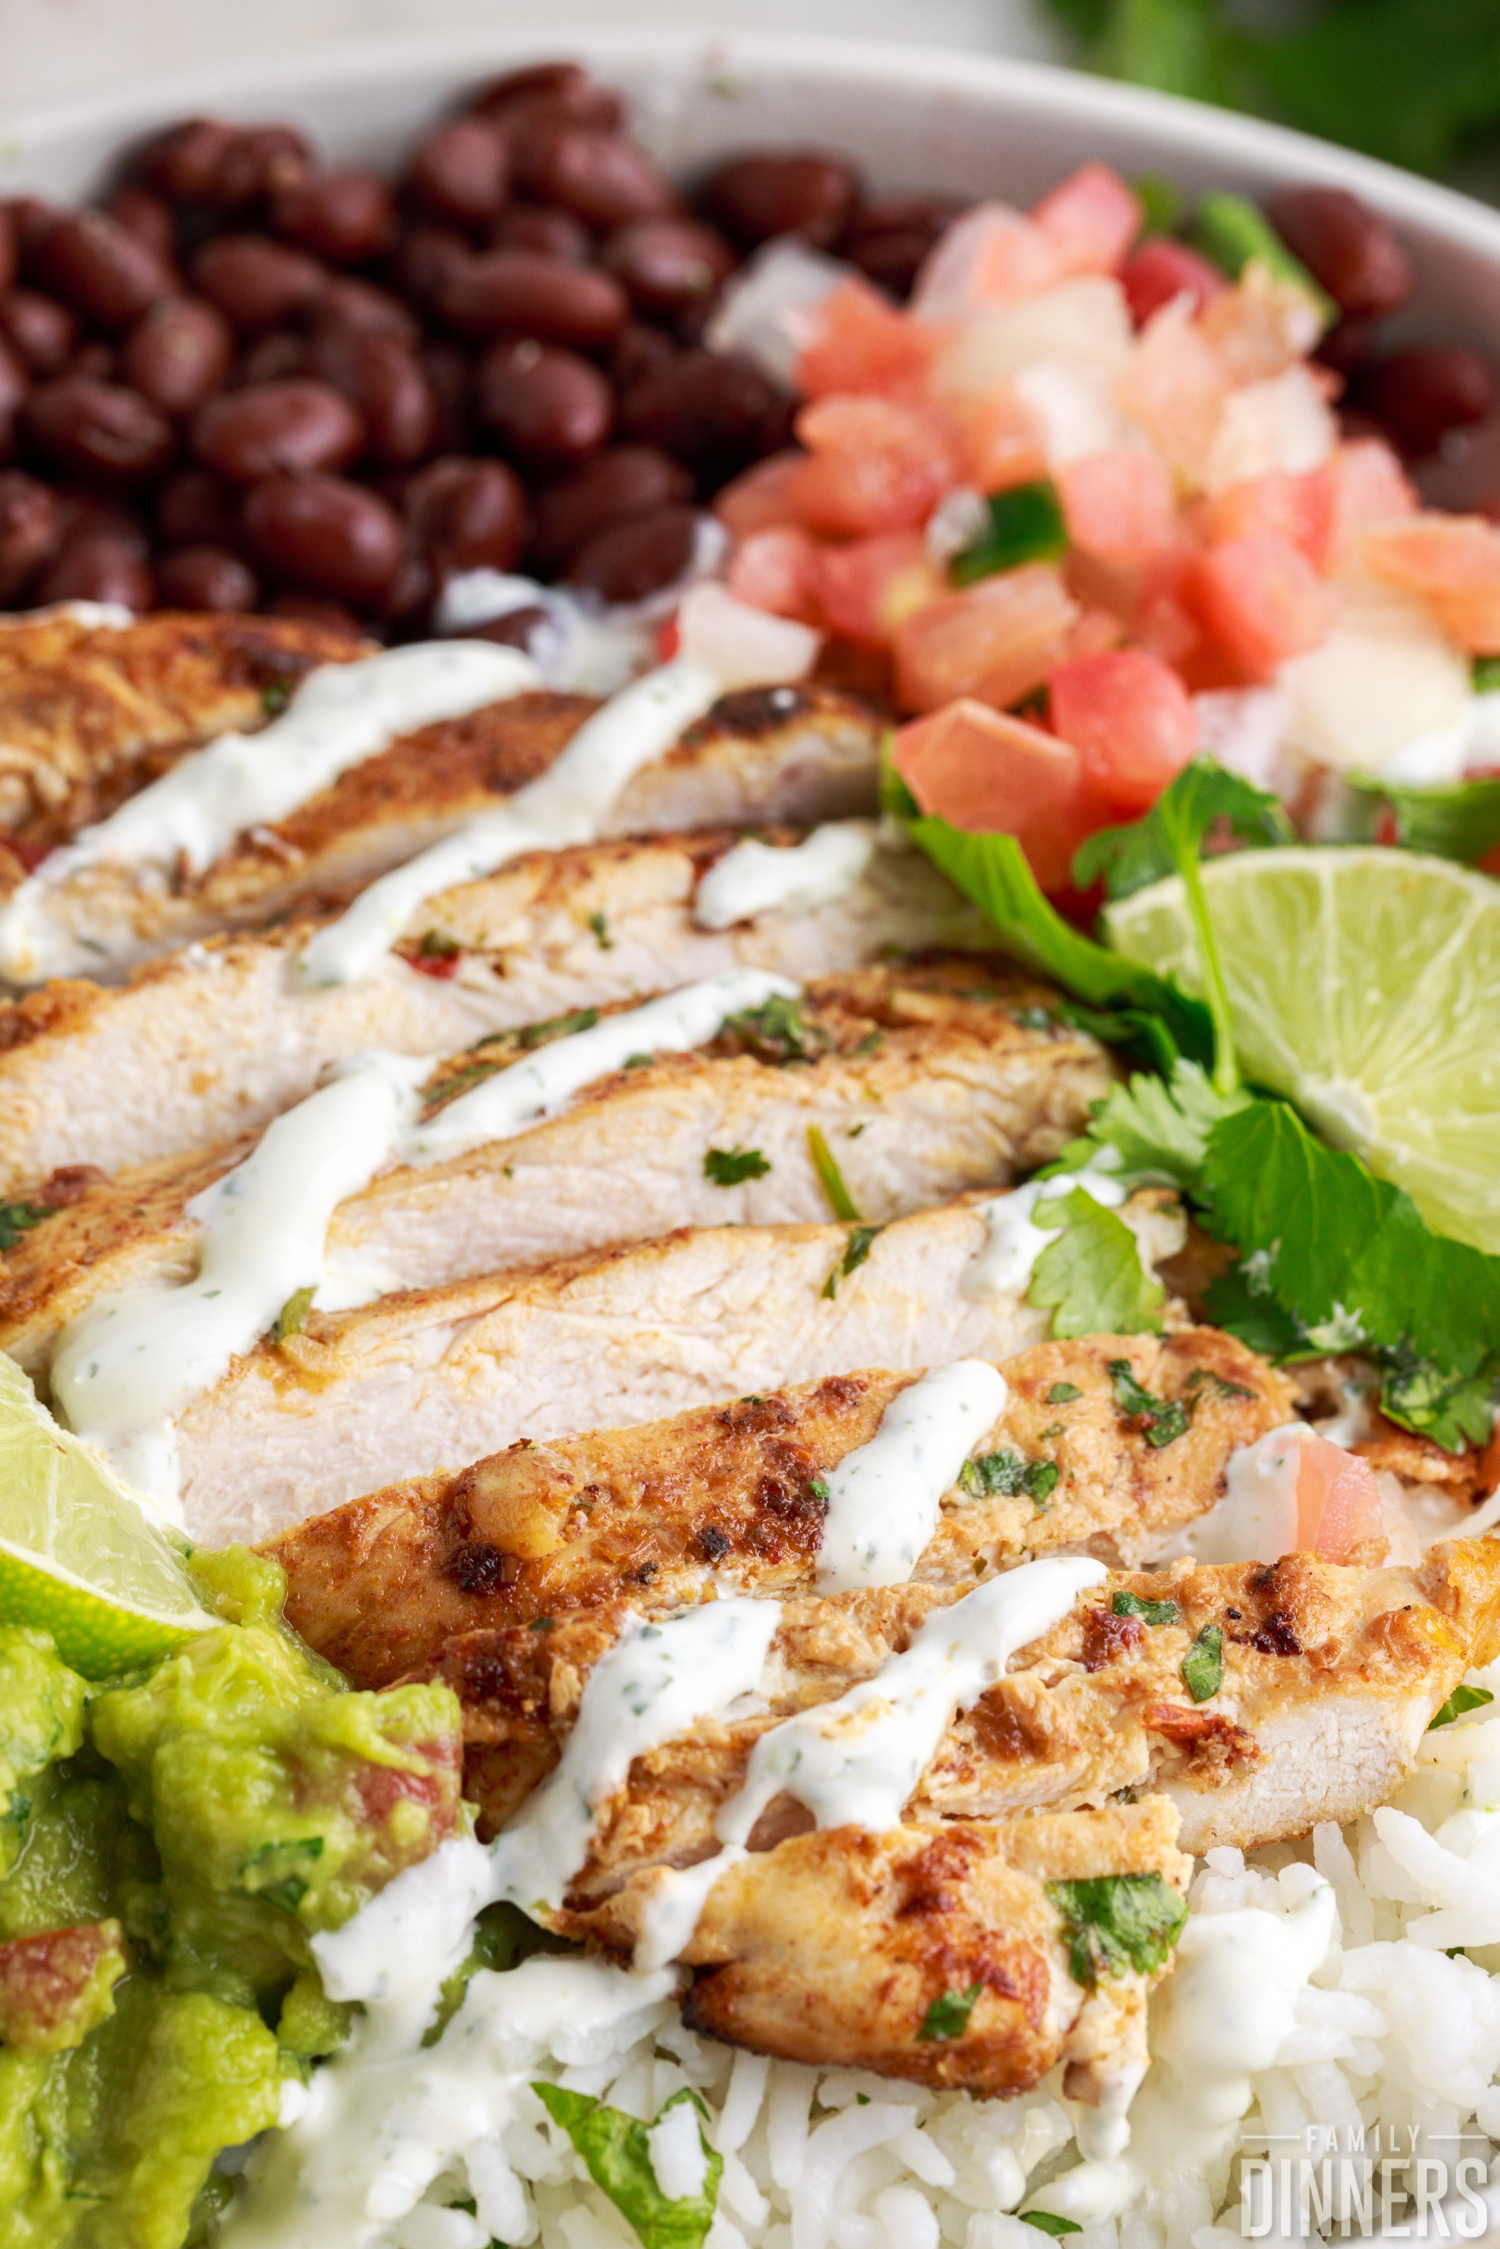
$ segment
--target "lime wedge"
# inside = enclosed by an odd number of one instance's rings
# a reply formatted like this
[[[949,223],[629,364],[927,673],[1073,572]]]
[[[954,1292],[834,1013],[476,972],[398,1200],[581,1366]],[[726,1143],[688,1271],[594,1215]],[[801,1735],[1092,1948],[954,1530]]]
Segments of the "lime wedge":
[[[1243,1074],[1290,1099],[1329,1142],[1363,1155],[1373,1173],[1406,1188],[1433,1229],[1491,1252],[1500,1252],[1500,883],[1454,862],[1381,847],[1250,850],[1204,863],[1204,887],[1222,963]],[[1109,938],[1122,953],[1200,994],[1202,983],[1180,878],[1141,890],[1105,910]]]
[[[135,1497],[94,1450],[60,1427],[37,1401],[25,1373],[0,1353],[0,1624],[28,1624],[50,1631],[64,1660],[85,1675],[101,1676],[154,1660],[216,1622],[198,1606],[171,1533],[149,1503]]]

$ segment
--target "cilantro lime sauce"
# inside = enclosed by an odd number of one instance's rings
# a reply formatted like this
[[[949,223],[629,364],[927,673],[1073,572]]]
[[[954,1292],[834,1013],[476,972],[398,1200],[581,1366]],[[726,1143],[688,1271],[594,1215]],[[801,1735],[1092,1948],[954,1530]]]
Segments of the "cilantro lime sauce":
[[[1024,1296],[1039,1257],[1056,1235],[1036,1222],[1037,1205],[1081,1190],[1104,1208],[1117,1209],[1126,1202],[1128,1189],[1104,1161],[1114,1153],[1106,1149],[1098,1161],[1084,1169],[1030,1182],[980,1206],[987,1226],[987,1237],[960,1284],[965,1297]]]
[[[686,1948],[713,1881],[744,1855],[757,1820],[777,1796],[788,1793],[812,1813],[819,1829],[854,1825],[878,1834],[894,1828],[957,1710],[968,1707],[1003,1674],[1012,1655],[1067,1616],[1079,1592],[1105,1576],[1104,1565],[1090,1558],[1033,1561],[997,1578],[928,1618],[905,1651],[842,1696],[794,1715],[762,1736],[753,1750],[744,1784],[717,1815],[716,1832],[726,1850],[686,1872],[663,1869],[654,1884],[635,1961],[638,1967],[662,1966]]]
[[[697,887],[693,918],[700,928],[718,932],[771,912],[809,910],[846,896],[863,877],[877,846],[877,827],[871,820],[851,820],[822,824],[796,846],[776,849],[753,838],[744,838],[709,870]]]
[[[999,1370],[986,1362],[969,1358],[930,1372],[898,1394],[886,1410],[876,1437],[826,1473],[827,1509],[816,1571],[816,1590],[825,1595],[905,1583],[936,1528],[943,1493],[950,1488],[976,1442],[989,1432],[1004,1411],[1009,1389]]]
[[[738,1597],[714,1601],[656,1623],[631,1618],[621,1636],[592,1669],[559,1766],[495,1842],[492,1895],[532,1912],[561,1905],[570,1881],[585,1862],[597,1810],[624,1785],[633,1759],[685,1732],[696,1720],[721,1717],[733,1702],[757,1689],[780,1614],[780,1603]]]
[[[454,1157],[487,1142],[505,1138],[558,1113],[585,1086],[620,1069],[635,1055],[686,1052],[714,1038],[726,1018],[777,996],[795,1000],[801,987],[783,976],[753,968],[734,967],[551,1042],[499,1072],[404,1135],[399,1152],[404,1162],[419,1163]]]
[[[255,735],[228,733],[179,761],[171,770],[40,864],[0,909],[0,975],[20,984],[98,970],[99,947],[82,942],[56,911],[61,888],[82,871],[100,865],[120,865],[162,884],[181,863],[199,874],[227,851],[240,833],[284,818],[347,771],[417,727],[466,714],[540,684],[536,667],[517,651],[482,642],[447,641],[396,649],[349,664],[320,666],[298,687],[285,713]]]

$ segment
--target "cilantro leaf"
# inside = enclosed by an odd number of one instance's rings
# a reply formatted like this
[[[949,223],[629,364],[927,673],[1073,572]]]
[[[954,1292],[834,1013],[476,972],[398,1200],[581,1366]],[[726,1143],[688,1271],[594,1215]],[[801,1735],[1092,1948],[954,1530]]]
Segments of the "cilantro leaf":
[[[1465,1683],[1460,1683],[1430,1721],[1427,1731],[1436,1730],[1452,1723],[1461,1715],[1493,1703],[1495,1698],[1492,1691],[1481,1687],[1472,1687]]]
[[[1052,1404],[1068,1403],[1078,1399],[1082,1394],[1081,1388],[1071,1382],[1059,1381],[1051,1386],[1045,1396],[1045,1402]]]
[[[1383,841],[1381,814],[1387,815],[1394,829],[1394,840],[1400,847],[1471,864],[1484,857],[1500,840],[1500,777],[1489,776],[1443,785],[1417,788],[1387,783],[1374,776],[1350,775],[1350,785],[1367,799],[1369,831]]]
[[[1138,1073],[1094,1106],[1089,1132],[1077,1146],[1091,1154],[1103,1147],[1113,1148],[1119,1156],[1121,1173],[1137,1182],[1162,1182],[1187,1190],[1195,1190],[1201,1176],[1208,1134],[1217,1121],[1255,1098],[1241,1089],[1225,1094],[1216,1091],[1205,1071],[1195,1062],[1177,1060],[1166,1082]]]
[[[812,1163],[835,1216],[846,1223],[860,1224],[861,1215],[843,1179],[841,1171],[819,1126],[812,1124],[807,1127],[807,1143]]]
[[[1201,754],[1182,769],[1148,814],[1134,823],[1098,830],[1083,842],[1073,861],[1074,880],[1081,891],[1103,879],[1108,899],[1119,899],[1181,870],[1184,847],[1200,854],[1204,840],[1220,821],[1239,842],[1280,846],[1296,842],[1295,832],[1279,800]]]
[[[1269,268],[1275,279],[1298,287],[1316,310],[1326,329],[1340,317],[1336,306],[1282,240],[1260,208],[1245,197],[1219,191],[1202,197],[1192,238],[1195,247],[1233,279],[1238,279],[1252,259]]]
[[[852,1227],[844,1252],[831,1271],[821,1293],[823,1298],[830,1300],[836,1298],[840,1281],[851,1276],[867,1259],[874,1241],[886,1229],[884,1223],[876,1225],[856,1225]]]
[[[1028,1302],[1053,1311],[1053,1335],[1063,1339],[1106,1333],[1160,1332],[1164,1288],[1158,1279],[1144,1268],[1137,1239],[1116,1211],[1104,1208],[1082,1189],[1037,1206],[1037,1223],[1063,1229],[1037,1258],[1028,1293]]]
[[[1054,980],[1091,1008],[1136,1010],[1144,1017],[1155,1018],[1178,1051],[1206,1063],[1212,1061],[1212,1018],[1204,1003],[1181,992],[1177,986],[1089,939],[1063,919],[1042,894],[1014,835],[968,833],[930,815],[910,822],[911,836],[991,922],[1005,951],[1033,971]]]
[[[1078,2221],[1043,2210],[1035,2210],[1018,2214],[1021,2221],[1054,2238],[1083,2230]]]
[[[1152,1449],[1161,1449],[1185,1433],[1189,1425],[1189,1409],[1180,1402],[1167,1402],[1148,1392],[1135,1376],[1128,1360],[1121,1358],[1107,1362],[1117,1407],[1122,1415],[1136,1426]]]
[[[645,2249],[701,2249],[713,2220],[723,2160],[702,2138],[708,2170],[702,2194],[670,2201],[659,2188],[650,2160],[647,2125],[589,2096],[540,2080],[531,2087],[552,2117],[568,2134],[594,2180],[630,2224]],[[656,2121],[683,2102],[703,2105],[686,2087],[665,2104]]]
[[[1200,1629],[1180,1666],[1180,1674],[1194,1703],[1198,1704],[1216,1695],[1222,1685],[1224,1672],[1223,1631],[1219,1625],[1206,1625]]]
[[[1466,1441],[1482,1449],[1493,1432],[1498,1379],[1492,1362],[1467,1377],[1449,1379],[1430,1361],[1411,1359],[1400,1353],[1382,1379],[1381,1408],[1388,1418],[1454,1454],[1462,1450]]]
[[[1187,1903],[1158,1872],[1045,1883],[1047,1894],[1059,1911],[1070,1946],[1070,1972],[1075,1982],[1089,1989],[1103,1976],[1121,1977],[1132,1967],[1145,1976],[1163,1969],[1187,1918]]]
[[[763,1003],[725,1018],[723,1030],[738,1037],[755,1058],[776,1066],[813,1061],[828,1051],[831,1041],[822,1027],[809,1016],[801,999],[774,994]]]
[[[1067,550],[1068,534],[1057,489],[1047,478],[1008,487],[987,497],[988,524],[977,540],[954,556],[949,566],[949,578],[959,588],[1027,562],[1058,560]]]
[[[729,1187],[767,1175],[773,1167],[758,1149],[743,1149],[737,1145],[729,1150],[711,1148],[706,1151],[703,1160],[703,1174],[706,1179],[721,1187]]]
[[[1055,1462],[1042,1458],[1026,1462],[1013,1448],[1003,1448],[998,1451],[965,1461],[959,1470],[958,1485],[969,1497],[1026,1495],[1031,1498],[1038,1512],[1044,1511],[1060,1474]]]
[[[34,1227],[55,1213],[51,1207],[20,1201],[0,1205],[0,1253],[7,1252],[16,1247],[23,1233]]]
[[[933,2000],[927,2009],[916,2035],[918,2041],[946,2040],[961,2037],[966,2031],[971,2014],[984,1985],[977,1980],[964,1991],[948,1991]]]
[[[295,1291],[282,1306],[271,1331],[274,1338],[278,1341],[303,1333],[316,1291],[316,1284]]]
[[[1178,1621],[1181,1612],[1176,1604],[1169,1601],[1155,1601],[1141,1597],[1125,1588],[1115,1590],[1112,1599],[1112,1612],[1116,1617],[1135,1616],[1151,1627],[1167,1626]]]

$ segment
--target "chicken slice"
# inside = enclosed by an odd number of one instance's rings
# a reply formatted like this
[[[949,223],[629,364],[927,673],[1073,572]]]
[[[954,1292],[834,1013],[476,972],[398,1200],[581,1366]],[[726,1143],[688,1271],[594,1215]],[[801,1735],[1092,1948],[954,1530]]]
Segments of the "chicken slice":
[[[539,690],[413,731],[349,770],[285,818],[245,833],[204,872],[170,888],[126,865],[94,861],[59,882],[49,896],[49,921],[84,938],[106,981],[186,943],[349,894],[440,840],[544,774],[598,704],[589,698]],[[810,821],[875,810],[879,723],[870,708],[829,688],[747,690],[727,696],[664,757],[642,768],[603,815],[602,829],[612,835],[760,820]]]
[[[108,812],[184,754],[224,730],[246,731],[264,724],[306,674],[320,664],[346,662],[373,652],[368,645],[305,620],[161,612],[122,626],[100,627],[63,608],[5,621],[0,629],[0,832],[22,845],[20,854],[0,853],[12,883],[44,852]]]
[[[385,1298],[353,1312],[310,1315],[305,1330],[240,1357],[221,1381],[182,1410],[176,1424],[185,1520],[192,1536],[207,1543],[262,1538],[398,1477],[426,1475],[530,1436],[534,1441],[635,1421],[893,1359],[910,1370],[970,1355],[998,1362],[1046,1336],[1051,1320],[1018,1293],[965,1294],[964,1283],[989,1234],[983,1201],[964,1200],[871,1229],[846,1225],[732,1226],[690,1230],[521,1273],[492,1275]],[[1184,1225],[1175,1198],[1155,1188],[1136,1195],[1123,1211],[1152,1263],[1180,1247]]]
[[[1279,1561],[1120,1574],[1083,1593],[1064,1621],[1020,1651],[1006,1675],[954,1718],[903,1814],[909,1820],[996,1819],[1164,1796],[1180,1819],[1181,1847],[1197,1855],[1220,1844],[1248,1849],[1362,1816],[1399,1788],[1428,1724],[1469,1668],[1491,1661],[1500,1646],[1500,1542],[1455,1540],[1433,1550],[1418,1568],[1363,1569],[1294,1554]],[[574,1874],[569,1901],[583,1911],[663,1866],[691,1866],[713,1850],[715,1816],[742,1785],[753,1747],[774,1726],[877,1675],[934,1612],[970,1589],[961,1583],[785,1601],[753,1714],[700,1724],[633,1761],[626,1785],[599,1811],[587,1860]],[[557,1762],[591,1671],[640,1602],[457,1636],[411,1675],[451,1685],[465,1708],[469,1795],[480,1804],[483,1831],[499,1831]],[[1183,1677],[1183,1661],[1205,1630],[1222,1634],[1222,1679],[1199,1703]],[[808,1822],[788,1796],[770,1804],[751,1840],[764,1849]],[[1174,1621],[1151,1623],[1127,1602],[1169,1605]]]
[[[1158,1798],[1146,1804],[994,1822],[925,1823],[879,1834],[848,1827],[792,1837],[729,1868],[714,1886],[682,1960],[699,1971],[682,2004],[688,2026],[745,2048],[816,2066],[860,2067],[888,2077],[990,2097],[1027,2091],[1061,2062],[1070,2097],[1122,2110],[1146,2068],[1146,1998],[1160,1974],[1129,1966],[1081,1983],[1065,1912],[1049,1885],[1156,1876],[1168,1898],[1185,1893],[1192,1863],[1175,1846],[1171,1808]],[[597,1909],[564,1918],[566,1927],[623,1954],[639,1935],[639,1896],[627,1890]]]
[[[876,1223],[982,1184],[998,1185],[1055,1157],[1114,1079],[1105,1051],[1086,1035],[1026,1021],[1051,995],[1000,963],[963,958],[908,968],[886,965],[811,983],[782,1040],[726,1030],[708,1047],[599,1079],[558,1118],[443,1162],[389,1168],[337,1209],[327,1242],[331,1277],[378,1272],[387,1290],[440,1286],[479,1269],[512,1269],[694,1224],[812,1222],[827,1214],[827,1198],[807,1142],[811,1125],[825,1132],[859,1208]],[[61,1328],[104,1295],[153,1280],[181,1284],[195,1272],[204,1229],[184,1206],[251,1153],[258,1136],[102,1181],[26,1232],[0,1265],[0,1349],[43,1376]],[[445,1099],[462,1094],[540,1043],[544,1026],[439,1064],[428,1084]],[[762,1174],[727,1184],[713,1176],[712,1155],[752,1150]]]
[[[696,885],[737,839],[713,827],[702,832],[533,854],[431,901],[403,943],[368,980],[303,992],[290,970],[315,921],[194,945],[140,970],[125,988],[62,980],[0,1008],[0,1195],[50,1202],[47,1184],[56,1170],[91,1164],[111,1174],[252,1132],[313,1090],[326,1066],[372,1046],[414,1055],[456,1050],[486,1034],[678,985],[742,964],[802,977],[854,967],[889,950],[983,947],[986,927],[922,854],[881,850],[849,893],[810,911],[777,912],[719,933],[697,928],[692,917]],[[772,828],[772,840],[791,846],[800,831]]]
[[[667,1421],[543,1443],[525,1439],[458,1475],[387,1487],[286,1532],[268,1549],[288,1572],[287,1616],[302,1637],[361,1686],[383,1685],[434,1656],[447,1639],[625,1600],[656,1611],[702,1600],[719,1584],[778,1598],[811,1590],[827,1506],[817,1487],[840,1460],[872,1439],[889,1404],[915,1377],[879,1371],[833,1376],[806,1387],[691,1410]],[[1157,1553],[1174,1530],[1215,1504],[1231,1452],[1289,1418],[1284,1377],[1230,1336],[1203,1327],[1172,1335],[1043,1343],[1003,1363],[1009,1398],[999,1422],[972,1449],[979,1456],[998,1450],[1057,1471],[1052,1490],[971,1492],[956,1484],[945,1495],[937,1531],[915,1565],[915,1584],[967,1590],[980,1572],[1044,1552],[1085,1551],[1116,1565]],[[1168,1445],[1156,1447],[1121,1410],[1108,1364],[1121,1357],[1151,1394],[1192,1407],[1188,1428]]]

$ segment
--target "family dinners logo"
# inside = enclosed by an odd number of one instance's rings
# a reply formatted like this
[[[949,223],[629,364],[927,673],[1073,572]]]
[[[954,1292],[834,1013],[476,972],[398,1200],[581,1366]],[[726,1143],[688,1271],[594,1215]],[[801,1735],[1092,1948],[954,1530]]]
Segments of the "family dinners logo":
[[[1488,2141],[1479,2133],[1430,2134],[1419,2126],[1309,2126],[1294,2135],[1253,2134],[1253,2145],[1268,2152],[1243,2155],[1240,2172],[1241,2233],[1248,2239],[1368,2238],[1374,2235],[1417,2243],[1476,2239],[1488,2231],[1493,2217],[1483,2191],[1489,2175],[1487,2156],[1464,2148],[1487,2149]]]

